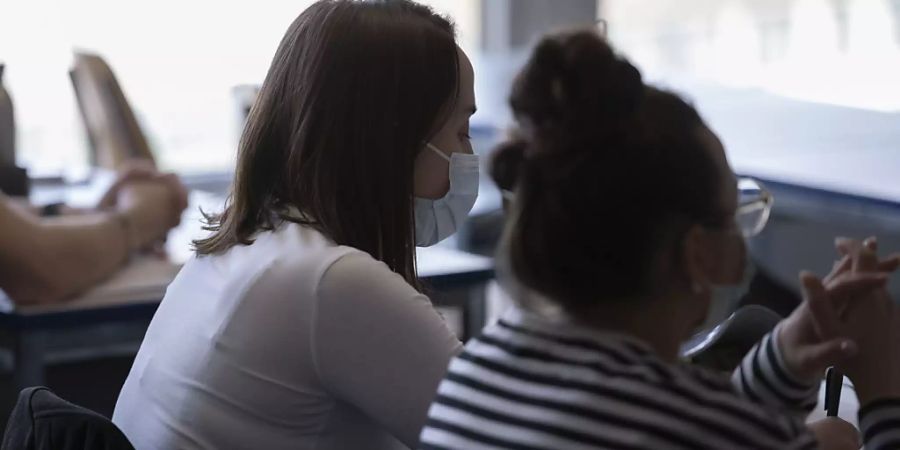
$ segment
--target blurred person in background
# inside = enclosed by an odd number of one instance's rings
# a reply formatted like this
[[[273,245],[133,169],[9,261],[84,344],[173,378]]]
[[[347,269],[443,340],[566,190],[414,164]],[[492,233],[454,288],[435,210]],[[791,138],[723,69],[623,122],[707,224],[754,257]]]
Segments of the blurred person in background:
[[[153,168],[136,163],[124,170],[94,208],[77,209],[59,205],[37,208],[17,199],[0,194],[0,287],[15,304],[44,304],[62,301],[95,285],[123,266],[134,252],[152,249],[165,238],[169,230],[179,224],[181,214],[187,205],[187,192],[176,175],[159,173]]]

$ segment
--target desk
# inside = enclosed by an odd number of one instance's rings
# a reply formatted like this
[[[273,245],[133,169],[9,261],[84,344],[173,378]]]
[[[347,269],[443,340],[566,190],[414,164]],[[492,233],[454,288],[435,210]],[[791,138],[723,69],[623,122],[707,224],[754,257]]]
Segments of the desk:
[[[0,346],[9,349],[12,356],[13,383],[17,389],[44,383],[44,369],[47,364],[105,356],[134,355],[165,291],[164,287],[190,255],[190,240],[204,234],[200,226],[198,205],[210,212],[210,202],[219,201],[213,196],[193,192],[190,209],[186,212],[180,227],[172,232],[167,246],[173,263],[139,259],[132,262],[118,276],[149,274],[145,284],[137,293],[126,298],[102,298],[86,296],[61,304],[36,307],[23,307],[0,313]],[[437,306],[462,307],[463,338],[480,329],[484,323],[484,288],[493,275],[493,263],[491,259],[443,247],[418,248],[417,259],[420,276]]]

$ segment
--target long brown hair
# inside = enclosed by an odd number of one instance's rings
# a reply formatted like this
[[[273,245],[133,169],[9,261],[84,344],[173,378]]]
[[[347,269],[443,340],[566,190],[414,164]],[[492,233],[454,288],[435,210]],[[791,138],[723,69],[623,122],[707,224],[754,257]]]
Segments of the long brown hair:
[[[208,218],[211,236],[194,242],[198,255],[218,254],[238,244],[252,244],[254,233],[275,228],[284,219],[314,227],[339,245],[351,246],[369,253],[416,286],[413,198],[413,160],[455,104],[458,88],[458,59],[453,24],[423,5],[403,0],[361,2],[345,0],[325,1],[314,3],[294,21],[281,41],[241,138],[233,189],[223,214]],[[284,213],[290,206],[299,210],[301,218]]]

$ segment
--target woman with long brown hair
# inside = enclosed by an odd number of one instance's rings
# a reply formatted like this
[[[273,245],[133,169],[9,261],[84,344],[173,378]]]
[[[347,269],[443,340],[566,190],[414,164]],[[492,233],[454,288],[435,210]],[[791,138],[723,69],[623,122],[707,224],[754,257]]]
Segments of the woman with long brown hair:
[[[478,162],[468,138],[468,121],[475,108],[472,66],[456,44],[452,23],[425,7],[408,1],[320,1],[303,12],[289,28],[276,53],[241,140],[232,195],[223,214],[211,218],[211,236],[196,242],[197,257],[187,263],[170,288],[151,324],[117,404],[114,419],[138,449],[204,448],[301,449],[380,449],[415,445],[431,398],[450,358],[461,346],[417,286],[414,247],[433,244],[453,233],[468,213],[477,196]]]

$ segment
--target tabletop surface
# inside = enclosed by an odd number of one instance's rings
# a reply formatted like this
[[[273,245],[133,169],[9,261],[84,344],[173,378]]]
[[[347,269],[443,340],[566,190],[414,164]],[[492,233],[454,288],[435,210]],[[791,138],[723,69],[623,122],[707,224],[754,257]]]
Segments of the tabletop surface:
[[[105,282],[75,299],[57,304],[20,307],[16,308],[6,299],[0,302],[0,325],[22,328],[73,324],[79,322],[91,322],[144,317],[152,314],[165,292],[165,288],[177,273],[183,263],[191,257],[190,241],[203,235],[200,210],[217,211],[224,201],[218,196],[194,190],[190,196],[190,205],[184,214],[181,225],[171,232],[166,245],[167,259],[149,256],[136,257],[126,266]],[[417,248],[417,263],[419,276],[430,284],[447,286],[456,283],[472,283],[485,281],[493,276],[493,259],[441,246],[425,248]]]
[[[853,196],[862,201],[871,200],[900,204],[900,111],[882,111],[793,99],[754,89],[727,89],[706,84],[686,85],[704,117],[722,141],[735,171],[783,183],[830,193]]]

